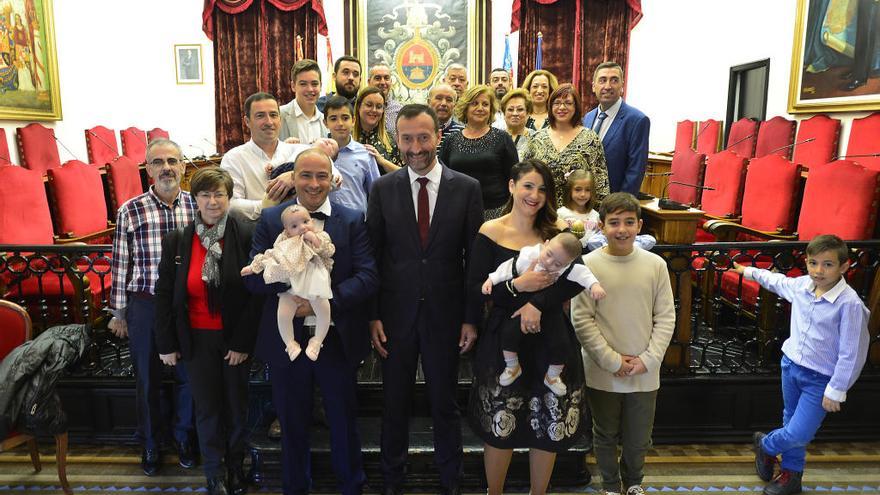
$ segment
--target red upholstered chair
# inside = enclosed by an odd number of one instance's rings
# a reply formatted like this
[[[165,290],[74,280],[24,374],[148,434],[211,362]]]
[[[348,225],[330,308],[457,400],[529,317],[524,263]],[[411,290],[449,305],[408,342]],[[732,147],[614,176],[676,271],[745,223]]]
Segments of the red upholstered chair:
[[[14,163],[12,163],[7,140],[6,130],[0,127],[0,166],[5,165],[10,165]]]
[[[155,128],[148,131],[147,134],[148,142],[160,138],[166,139],[170,139],[170,136],[168,132],[160,128]]]
[[[147,141],[146,132],[135,127],[130,127],[119,132],[122,145],[122,149],[123,155],[131,159],[137,164],[145,162],[145,153]]]
[[[48,174],[50,192],[52,199],[52,208],[56,232],[59,237],[84,237],[109,243],[109,236],[113,231],[113,227],[108,225],[108,218],[101,177],[100,169],[72,159],[59,168],[50,170]]]
[[[672,180],[689,184],[702,185],[705,168],[705,155],[695,152],[689,148],[675,151],[671,164]],[[669,183],[666,193],[666,197],[683,204],[694,206],[700,203],[701,189]]]
[[[841,126],[840,121],[822,114],[818,114],[800,122],[796,137],[792,161],[807,168],[831,162],[837,154],[838,150],[840,131]],[[804,143],[810,139],[814,141]]]
[[[851,126],[849,139],[845,157],[848,160],[852,160],[868,168],[876,170],[880,170],[880,112],[876,112],[861,119],[854,119]]]
[[[84,131],[85,133],[89,162],[98,166],[102,167],[117,157],[119,154],[114,131],[100,125]]]
[[[755,152],[754,157],[762,157],[772,153],[777,154],[787,159],[791,158],[795,134],[796,122],[777,116],[769,120],[762,122],[758,130]]]
[[[676,153],[682,150],[693,150],[694,148],[696,131],[696,122],[689,120],[684,120],[677,123],[676,132],[675,146],[674,150]]]
[[[729,150],[725,150],[708,157],[705,172],[703,185],[709,189],[703,190],[700,207],[705,213],[707,220],[716,219],[739,219],[747,159]],[[696,232],[696,242],[715,242],[715,237],[699,227]]]
[[[54,130],[36,123],[32,123],[16,129],[16,135],[20,162],[23,167],[37,171],[40,175],[45,175],[47,170],[61,166]]]
[[[107,165],[107,181],[110,194],[110,201],[113,212],[116,212],[120,206],[128,200],[144,192],[139,166],[133,160],[124,155],[119,157]]]
[[[42,177],[40,172],[16,166],[0,166],[0,244],[46,245],[54,243],[52,222]]]
[[[758,126],[758,122],[748,118],[743,118],[731,124],[727,142],[726,150],[736,153],[744,158],[751,158],[755,156],[755,147],[757,139]]]
[[[716,153],[721,150],[722,137],[723,133],[723,122],[713,119],[709,119],[698,123],[695,139],[695,148],[696,152],[707,156]]]
[[[16,347],[31,339],[32,329],[32,324],[30,316],[21,306],[5,300],[0,300],[0,362]],[[31,460],[35,472],[40,472],[42,467],[35,437],[31,435],[13,433],[0,442],[0,452],[5,452],[27,442]],[[68,432],[55,435],[56,445],[56,460],[59,480],[65,494],[72,494],[67,478],[66,471]]]

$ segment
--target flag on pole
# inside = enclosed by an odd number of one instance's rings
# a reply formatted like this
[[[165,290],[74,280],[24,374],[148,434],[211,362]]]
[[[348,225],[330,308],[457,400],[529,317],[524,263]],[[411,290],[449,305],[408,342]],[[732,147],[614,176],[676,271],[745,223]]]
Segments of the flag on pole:
[[[328,78],[327,91],[324,93],[328,94],[335,91],[335,79],[336,78],[332,77],[333,71],[333,61],[331,45],[329,37],[325,38],[326,42],[326,72],[329,77]]]
[[[295,39],[295,63],[305,58],[303,48],[302,36],[297,35]]]
[[[502,68],[506,70],[508,73],[511,81],[513,81],[512,61],[510,53],[509,40],[509,33],[505,37],[505,46],[504,51]]]
[[[537,32],[537,38],[536,57],[535,70],[540,70],[542,67],[542,44],[543,36],[541,32]]]

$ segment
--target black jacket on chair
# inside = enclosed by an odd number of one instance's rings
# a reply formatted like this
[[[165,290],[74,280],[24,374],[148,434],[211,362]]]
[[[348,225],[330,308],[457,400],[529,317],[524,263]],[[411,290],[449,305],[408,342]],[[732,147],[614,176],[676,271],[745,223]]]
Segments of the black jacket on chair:
[[[190,267],[191,251],[195,233],[195,224],[191,223],[185,227],[169,233],[162,239],[162,255],[159,267],[159,276],[156,286],[156,321],[155,334],[157,350],[161,354],[179,352],[184,360],[190,359],[192,352],[192,339],[189,318],[187,278]],[[224,339],[230,350],[249,354],[253,353],[257,332],[257,325],[264,298],[252,294],[245,288],[240,275],[241,269],[248,264],[254,226],[229,214],[223,240],[223,254],[221,260],[221,309]]]

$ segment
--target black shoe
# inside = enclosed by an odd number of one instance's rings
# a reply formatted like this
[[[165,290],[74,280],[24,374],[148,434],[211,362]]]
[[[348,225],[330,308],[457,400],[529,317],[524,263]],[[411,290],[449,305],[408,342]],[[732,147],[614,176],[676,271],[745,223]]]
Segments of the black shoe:
[[[233,495],[245,495],[248,490],[247,480],[240,462],[227,470],[227,484],[228,492]]]
[[[143,472],[146,476],[153,476],[157,474],[160,466],[159,457],[159,450],[146,448],[142,452],[142,456],[141,465]]]
[[[755,455],[755,466],[757,474],[762,481],[769,482],[773,477],[775,467],[778,461],[775,456],[771,456],[765,453],[762,447],[762,441],[766,436],[764,433],[758,432],[753,433],[753,448]]]
[[[395,486],[385,485],[381,493],[384,495],[402,495],[403,493],[402,489],[399,487]]]
[[[801,482],[803,473],[783,469],[777,477],[764,488],[763,495],[790,495],[800,493],[802,490]]]
[[[867,81],[863,79],[856,79],[844,85],[841,89],[845,91],[852,91],[862,86],[866,85]]]
[[[184,442],[180,442],[176,444],[180,466],[186,469],[190,469],[194,467],[196,463],[192,445],[188,440]]]
[[[221,477],[215,477],[207,479],[207,487],[209,495],[228,495],[227,487],[224,481]]]

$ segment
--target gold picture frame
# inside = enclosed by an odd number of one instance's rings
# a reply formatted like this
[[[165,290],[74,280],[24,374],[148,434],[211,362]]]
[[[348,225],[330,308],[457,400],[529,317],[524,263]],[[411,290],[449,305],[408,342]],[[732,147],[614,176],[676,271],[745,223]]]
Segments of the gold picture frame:
[[[24,5],[5,3],[0,12],[8,36],[0,37],[0,104],[0,119],[44,121],[61,120],[62,115],[52,0],[35,0]]]
[[[204,84],[204,78],[202,56],[202,48],[200,44],[174,44],[175,67],[176,81],[177,85],[200,84]]]
[[[789,89],[788,113],[797,113],[872,111],[880,109],[880,75],[870,76],[880,70],[872,66],[880,53],[880,43],[876,43],[874,54],[858,48],[861,39],[858,35],[858,17],[859,11],[858,0],[798,0],[793,45]],[[874,23],[880,18],[880,5],[869,11]],[[862,60],[862,66],[867,68],[864,76],[857,76],[858,60]]]
[[[346,49],[361,61],[364,84],[367,83],[370,66],[385,62],[392,68],[394,97],[401,103],[425,101],[430,88],[445,75],[446,68],[453,63],[459,63],[467,67],[470,84],[483,80],[491,51],[490,28],[486,25],[488,0],[437,0],[427,3],[420,0],[345,0]],[[425,61],[424,65],[418,65],[421,60]]]

